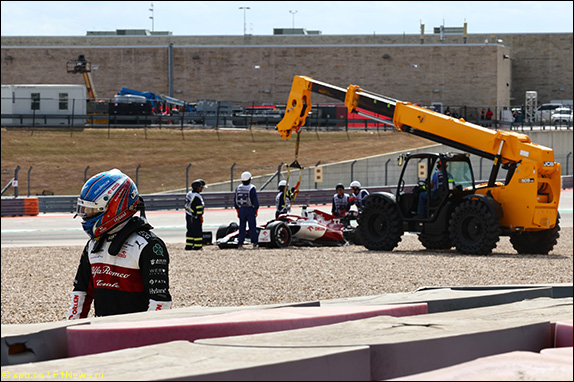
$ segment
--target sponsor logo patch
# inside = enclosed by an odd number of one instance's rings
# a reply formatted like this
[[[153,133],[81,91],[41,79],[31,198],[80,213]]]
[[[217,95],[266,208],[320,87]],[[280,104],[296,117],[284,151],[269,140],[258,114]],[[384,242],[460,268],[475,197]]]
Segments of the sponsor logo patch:
[[[157,255],[160,256],[164,256],[163,249],[160,244],[155,244],[153,248],[153,252]]]

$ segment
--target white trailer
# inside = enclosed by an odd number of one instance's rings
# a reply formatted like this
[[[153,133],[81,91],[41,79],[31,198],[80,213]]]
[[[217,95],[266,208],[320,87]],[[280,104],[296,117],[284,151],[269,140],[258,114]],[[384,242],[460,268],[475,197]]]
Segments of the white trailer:
[[[59,84],[41,85],[32,84],[28,85],[1,85],[1,100],[2,126],[61,126],[84,125],[87,112],[87,91],[85,85],[73,85]]]

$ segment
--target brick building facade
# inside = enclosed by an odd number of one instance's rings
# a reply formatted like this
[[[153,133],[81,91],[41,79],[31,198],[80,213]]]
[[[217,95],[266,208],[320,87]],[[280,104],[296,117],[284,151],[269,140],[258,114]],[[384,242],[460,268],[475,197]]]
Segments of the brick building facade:
[[[442,42],[438,35],[401,35],[296,35],[250,36],[98,36],[63,37],[1,37],[1,84],[83,84],[83,76],[66,72],[66,63],[84,54],[94,69],[92,73],[98,98],[112,98],[122,87],[168,95],[190,102],[205,98],[249,104],[254,103],[284,104],[287,100],[293,75],[304,75],[341,87],[354,84],[389,97],[424,105],[432,104],[488,106],[496,108],[524,105],[525,91],[537,91],[539,104],[555,99],[573,99],[573,42],[571,33],[553,34],[480,34],[464,36],[446,36]],[[313,103],[334,101],[314,95]]]

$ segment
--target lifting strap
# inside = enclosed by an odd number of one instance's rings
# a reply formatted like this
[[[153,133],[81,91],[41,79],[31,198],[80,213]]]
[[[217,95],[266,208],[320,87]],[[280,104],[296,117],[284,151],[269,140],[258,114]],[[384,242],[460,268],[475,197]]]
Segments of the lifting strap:
[[[284,205],[286,202],[286,198],[289,190],[290,168],[298,168],[300,171],[298,182],[294,188],[294,192],[292,196],[291,202],[294,202],[299,192],[299,189],[302,177],[303,168],[298,162],[298,155],[300,142],[300,138],[301,130],[298,130],[297,133],[296,145],[295,154],[295,159],[292,163],[287,166],[287,174],[286,185],[284,193]]]

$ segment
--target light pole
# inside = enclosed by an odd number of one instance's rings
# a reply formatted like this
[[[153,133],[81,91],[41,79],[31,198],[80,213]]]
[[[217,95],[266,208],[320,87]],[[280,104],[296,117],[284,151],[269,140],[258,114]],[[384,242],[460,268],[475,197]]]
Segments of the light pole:
[[[249,7],[239,7],[239,9],[244,11],[244,37],[246,34],[246,10],[248,10],[251,8]]]
[[[297,10],[289,10],[289,11],[292,15],[292,28],[294,31],[294,23],[295,15],[297,12]]]
[[[152,33],[154,30],[154,14],[153,3],[151,3],[151,6],[149,10],[150,11],[152,12],[152,16],[148,17],[152,20]]]

